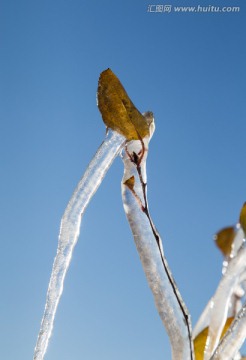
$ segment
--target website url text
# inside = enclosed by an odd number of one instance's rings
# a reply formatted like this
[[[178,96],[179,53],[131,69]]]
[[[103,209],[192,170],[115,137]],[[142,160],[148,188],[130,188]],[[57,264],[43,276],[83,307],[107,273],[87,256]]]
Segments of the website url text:
[[[150,13],[169,13],[173,12],[180,13],[230,13],[234,12],[236,13],[240,12],[240,7],[236,6],[226,6],[224,7],[208,5],[210,6],[204,6],[198,5],[194,7],[192,6],[176,6],[164,4],[151,4],[153,5],[148,5],[148,7],[147,11]]]

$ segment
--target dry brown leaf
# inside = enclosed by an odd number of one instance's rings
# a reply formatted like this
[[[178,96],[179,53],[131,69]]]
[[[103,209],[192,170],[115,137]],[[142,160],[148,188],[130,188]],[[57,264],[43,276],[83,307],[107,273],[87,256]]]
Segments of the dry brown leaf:
[[[133,175],[132,177],[131,177],[124,182],[125,185],[128,186],[129,189],[133,190],[135,183],[135,179]]]
[[[216,244],[223,254],[225,256],[229,256],[231,252],[233,240],[234,240],[236,233],[234,227],[226,227],[218,232],[214,237]]]
[[[98,105],[100,111],[105,125],[123,135],[128,140],[136,140],[149,135],[149,124],[145,117],[139,112],[130,99],[121,83],[111,69],[107,69],[101,73],[99,78],[97,95]]]

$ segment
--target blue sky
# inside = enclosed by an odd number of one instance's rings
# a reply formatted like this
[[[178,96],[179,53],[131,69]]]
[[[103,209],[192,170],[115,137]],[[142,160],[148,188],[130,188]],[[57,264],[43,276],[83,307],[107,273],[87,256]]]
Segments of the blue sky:
[[[99,73],[109,66],[121,80],[131,98],[140,111],[151,110],[155,113],[156,131],[151,143],[148,161],[148,188],[149,204],[153,219],[163,239],[165,252],[174,276],[195,323],[200,313],[215,290],[220,277],[222,258],[213,243],[213,234],[220,229],[237,221],[241,207],[246,199],[245,171],[245,154],[246,110],[245,106],[246,72],[245,30],[246,26],[245,4],[240,0],[188,1],[169,1],[160,3],[180,6],[191,5],[241,6],[239,13],[147,13],[148,5],[157,3],[137,0],[133,1],[26,1],[1,0],[0,10],[0,37],[1,51],[0,64],[1,204],[0,208],[1,224],[0,230],[2,257],[0,265],[2,294],[1,298],[0,359],[31,360],[44,308],[46,292],[53,261],[56,251],[60,220],[69,198],[92,156],[104,137],[105,129],[96,105],[96,91]],[[53,336],[45,360],[96,359],[140,360],[170,358],[168,339],[156,312],[141,266],[122,207],[120,189],[123,167],[121,160],[117,159],[89,206],[82,224],[81,233],[66,280],[63,296],[58,309]]]

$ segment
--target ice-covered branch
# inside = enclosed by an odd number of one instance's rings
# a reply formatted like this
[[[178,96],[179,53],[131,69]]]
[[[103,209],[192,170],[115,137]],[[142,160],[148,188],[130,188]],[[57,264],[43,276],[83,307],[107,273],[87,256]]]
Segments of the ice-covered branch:
[[[239,223],[235,226],[224,228],[217,233],[214,237],[217,245],[221,251],[225,258],[223,262],[222,272],[223,276],[225,275],[228,267],[229,262],[236,256],[239,249],[242,245],[244,241],[244,232]],[[209,326],[211,316],[211,312],[214,306],[214,301],[213,296],[209,301],[197,322],[193,330],[193,340],[205,327]],[[235,288],[233,293],[232,293],[229,306],[230,306],[231,313],[228,313],[227,316],[234,316],[237,309],[235,302],[237,302],[238,298],[237,288]],[[219,283],[218,287],[221,285]],[[213,313],[215,316],[217,314]]]
[[[246,336],[246,304],[245,304],[238,313],[235,319],[228,330],[225,335],[220,342],[211,359],[212,360],[229,360],[233,359],[235,355],[239,351],[245,340]]]
[[[79,235],[81,220],[86,207],[103,179],[110,166],[122,147],[126,140],[137,139],[139,135],[144,136],[149,133],[149,125],[145,117],[136,109],[119,80],[111,70],[107,69],[100,74],[97,94],[98,106],[108,130],[107,135],[105,140],[99,148],[78,185],[69,202],[61,221],[60,232],[58,244],[57,254],[55,258],[47,294],[45,309],[37,342],[34,353],[34,360],[43,360],[51,334],[57,308],[63,289],[64,279],[70,263],[73,251]]]
[[[211,309],[209,329],[205,353],[204,360],[209,360],[216,348],[219,342],[222,331],[225,324],[228,313],[231,298],[236,288],[244,278],[246,269],[246,248],[242,246],[237,255],[234,258],[230,260],[226,272],[222,278],[222,279],[213,298],[213,308]]]
[[[198,334],[209,325],[210,316],[211,310],[213,306],[213,298],[211,298],[204,309],[194,328],[192,333],[193,337],[194,340]]]
[[[189,313],[184,303],[173,278],[163,251],[161,239],[150,216],[147,198],[147,186],[146,163],[149,141],[154,131],[154,121],[152,112],[141,114],[133,104],[119,80],[109,68],[101,73],[98,85],[98,106],[104,122],[108,129],[106,139],[99,148],[74,192],[68,204],[61,221],[57,252],[54,262],[47,294],[45,309],[37,342],[34,353],[34,360],[43,360],[52,331],[57,307],[63,290],[64,280],[72,257],[73,251],[79,236],[81,220],[87,206],[103,179],[114,159],[124,147],[122,157],[124,164],[124,174],[122,182],[122,190],[123,206],[133,234],[135,242],[146,277],[154,298],[157,309],[170,339],[173,360],[194,360],[192,332]],[[197,359],[212,360],[229,360],[237,358],[237,353],[245,339],[246,327],[246,304],[238,311],[241,306],[241,298],[245,294],[246,274],[246,248],[244,242],[246,228],[246,204],[244,204],[237,227],[231,227],[221,230],[217,243],[225,256],[222,278],[215,294],[209,302],[197,324],[193,337],[199,332],[195,340],[196,354]],[[237,312],[239,313],[226,333],[228,327]],[[226,332],[224,338],[220,341],[221,336]]]
[[[124,154],[122,155],[124,163],[124,174],[122,182],[122,193],[124,209],[132,231],[137,249],[147,278],[148,283],[152,291],[157,309],[168,334],[171,343],[173,360],[184,360],[193,359],[193,346],[191,338],[191,328],[189,314],[173,279],[163,252],[161,239],[150,217],[147,203],[146,162],[148,147],[149,137],[146,137],[142,140],[135,140],[127,143]]]
[[[74,192],[68,204],[61,221],[60,232],[57,253],[54,262],[48,289],[45,309],[38,338],[34,354],[34,360],[43,360],[52,331],[56,311],[63,289],[64,279],[70,263],[73,251],[79,235],[81,220],[87,205],[103,179],[114,159],[117,156],[125,141],[123,136],[110,130],[105,140],[99,148]]]

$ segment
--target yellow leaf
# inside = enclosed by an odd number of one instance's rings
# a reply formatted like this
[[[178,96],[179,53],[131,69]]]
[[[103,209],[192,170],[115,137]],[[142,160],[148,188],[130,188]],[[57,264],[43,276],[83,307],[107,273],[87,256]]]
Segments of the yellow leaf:
[[[239,221],[242,228],[245,234],[246,234],[246,202],[245,202],[241,210]]]
[[[204,354],[205,346],[208,334],[208,327],[207,327],[199,333],[194,340],[194,345],[195,359],[198,360],[203,360],[204,358]],[[234,318],[233,317],[229,317],[231,318],[228,318],[222,332],[221,337],[222,338],[225,334],[232,322]]]
[[[226,227],[218,232],[214,237],[216,244],[223,254],[225,256],[229,256],[231,252],[232,244],[236,234],[234,227]]]
[[[132,190],[133,190],[135,183],[135,179],[133,175],[132,177],[131,177],[124,182],[125,185],[128,186],[129,189]]]
[[[128,140],[136,140],[140,138],[143,138],[149,134],[149,121],[139,112],[130,99],[121,83],[114,73],[109,68],[101,73],[99,78],[97,96],[98,106],[103,118],[105,125],[123,135]]]
[[[208,327],[207,327],[199,333],[194,340],[194,345],[195,359],[198,360],[203,360],[204,356],[204,351],[207,337],[208,333]]]
[[[229,317],[231,318],[227,318],[227,320],[224,326],[221,336],[221,338],[224,336],[231,324],[234,319],[234,317]]]

